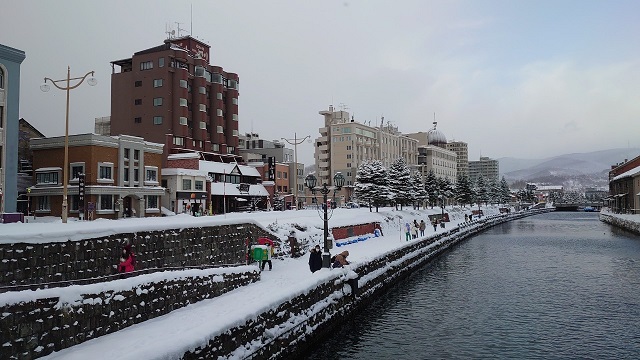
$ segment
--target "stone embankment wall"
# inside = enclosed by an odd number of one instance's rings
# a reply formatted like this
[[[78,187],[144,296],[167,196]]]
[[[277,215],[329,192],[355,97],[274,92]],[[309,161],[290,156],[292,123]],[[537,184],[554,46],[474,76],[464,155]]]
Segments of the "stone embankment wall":
[[[30,294],[25,295],[31,300],[21,301],[19,293],[10,293],[0,294],[0,301],[6,304],[0,310],[0,359],[33,359],[127,327],[168,313],[174,310],[202,300],[215,297],[242,286],[258,281],[261,276],[257,268],[245,266],[224,274],[223,269],[174,271],[161,280],[156,280],[163,275],[158,273],[124,280],[129,286],[117,291],[104,291],[92,293],[83,293],[76,299],[63,299],[59,297],[43,297],[33,300],[34,296]],[[99,286],[87,285],[88,291]],[[145,282],[145,277],[152,277],[151,281]],[[139,279],[140,282],[134,285],[129,284]],[[48,291],[55,292],[55,288]]]
[[[296,358],[301,357],[309,346],[344,321],[344,317],[353,313],[356,309],[369,303],[375,296],[411,273],[457,243],[492,226],[527,216],[552,211],[545,209],[521,213],[488,217],[461,228],[456,228],[427,239],[411,242],[407,246],[351,269],[334,269],[335,278],[307,292],[301,293],[274,309],[265,311],[256,318],[240,326],[228,330],[210,340],[207,345],[184,354],[182,359],[239,358],[261,359]]]
[[[600,213],[599,217],[601,221],[617,227],[634,233],[640,235],[640,216],[634,215],[618,215],[614,214]]]
[[[123,245],[128,242],[132,243],[137,262],[136,269],[160,269],[170,267],[192,266],[231,265],[245,264],[247,239],[254,240],[262,235],[276,240],[277,236],[254,224],[249,223],[217,226],[119,234],[97,238],[75,241],[32,244],[24,243],[0,244],[0,286],[39,284],[87,279],[113,274],[119,261]]]

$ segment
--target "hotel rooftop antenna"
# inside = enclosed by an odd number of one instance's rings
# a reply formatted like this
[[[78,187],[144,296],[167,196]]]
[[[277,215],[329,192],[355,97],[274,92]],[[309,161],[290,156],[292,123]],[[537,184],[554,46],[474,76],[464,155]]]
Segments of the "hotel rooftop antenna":
[[[190,17],[190,34],[193,35],[193,6],[191,2],[190,7],[191,12]]]

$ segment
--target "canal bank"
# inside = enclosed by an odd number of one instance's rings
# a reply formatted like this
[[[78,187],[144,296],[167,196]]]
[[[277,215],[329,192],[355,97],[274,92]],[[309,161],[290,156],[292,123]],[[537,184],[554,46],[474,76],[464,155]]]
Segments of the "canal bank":
[[[313,274],[309,273],[305,258],[297,259],[286,258],[274,261],[274,270],[261,273],[260,280],[211,299],[206,299],[158,317],[49,355],[50,359],[84,359],[97,353],[104,354],[104,358],[186,359],[225,358],[281,358],[297,354],[327,331],[341,324],[344,318],[351,315],[360,307],[418,267],[462,240],[498,223],[534,214],[530,212],[500,215],[498,208],[484,210],[485,216],[470,223],[464,223],[464,211],[452,209],[446,229],[438,228],[435,232],[427,231],[427,235],[408,241],[404,240],[403,222],[424,216],[429,210],[419,211],[408,209],[401,211],[387,209],[379,214],[346,212],[352,222],[356,216],[369,217],[374,216],[382,220],[384,235],[347,245],[333,251],[350,250],[352,263],[347,269],[324,269]],[[140,309],[148,310],[152,300],[140,301],[145,291],[127,291],[123,296],[112,294],[117,303],[109,302],[108,306],[117,306],[124,301],[138,301]],[[283,221],[268,227],[272,231],[284,225]],[[91,304],[81,300],[86,312],[92,310]],[[299,226],[306,215],[302,213],[295,218]],[[353,279],[358,279],[358,291],[353,293]],[[114,285],[104,284],[105,289],[111,289]],[[160,300],[167,306],[172,306],[165,300]],[[142,275],[138,281],[146,282]],[[156,289],[165,287],[157,283]]]
[[[637,235],[640,235],[640,215],[634,214],[618,214],[607,212],[600,212],[599,219],[604,222],[614,226],[631,232]]]

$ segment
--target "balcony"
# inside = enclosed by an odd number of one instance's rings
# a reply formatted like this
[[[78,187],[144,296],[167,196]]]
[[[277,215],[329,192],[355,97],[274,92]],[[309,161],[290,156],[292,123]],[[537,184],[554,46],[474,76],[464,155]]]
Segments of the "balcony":
[[[318,150],[321,152],[327,152],[329,150],[328,145],[320,145],[319,147],[318,145]]]
[[[326,161],[322,161],[318,162],[318,168],[321,169],[327,168],[329,167],[329,163]]]
[[[319,153],[318,155],[318,159],[321,160],[328,160],[329,158],[329,154],[327,153]]]

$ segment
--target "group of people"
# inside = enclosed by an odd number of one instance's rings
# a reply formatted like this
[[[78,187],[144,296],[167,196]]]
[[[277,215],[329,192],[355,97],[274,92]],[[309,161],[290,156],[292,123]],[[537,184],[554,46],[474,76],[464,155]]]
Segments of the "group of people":
[[[410,241],[409,240],[418,238],[418,236],[424,236],[424,232],[426,228],[426,224],[424,220],[421,220],[419,224],[415,218],[412,223],[409,222],[405,223],[405,229],[406,241]]]
[[[322,253],[319,245],[314,246],[310,251],[309,262],[309,268],[312,273],[317,271],[322,268]],[[344,251],[331,258],[331,268],[340,268],[344,266],[350,264],[346,257],[350,256],[348,251]]]

